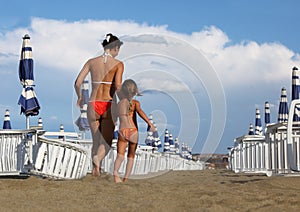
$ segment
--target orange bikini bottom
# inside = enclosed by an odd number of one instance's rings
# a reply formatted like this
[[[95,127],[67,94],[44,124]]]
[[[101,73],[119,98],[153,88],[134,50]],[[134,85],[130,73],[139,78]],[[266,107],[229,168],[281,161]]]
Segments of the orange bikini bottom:
[[[119,129],[119,134],[127,140],[131,142],[135,143],[137,143],[131,140],[131,136],[135,134],[136,132],[137,134],[137,128],[123,128]]]

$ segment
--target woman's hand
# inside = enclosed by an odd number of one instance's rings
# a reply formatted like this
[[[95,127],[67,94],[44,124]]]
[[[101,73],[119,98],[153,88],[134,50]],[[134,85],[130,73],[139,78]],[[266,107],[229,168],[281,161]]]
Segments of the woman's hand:
[[[83,97],[78,97],[77,104],[78,107],[81,108],[83,99],[81,98]]]

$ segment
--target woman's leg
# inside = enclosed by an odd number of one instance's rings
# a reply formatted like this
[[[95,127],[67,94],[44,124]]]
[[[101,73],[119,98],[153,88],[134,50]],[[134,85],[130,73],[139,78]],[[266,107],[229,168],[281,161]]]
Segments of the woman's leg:
[[[119,135],[117,146],[117,157],[114,164],[114,179],[116,183],[118,183],[122,182],[119,176],[119,169],[124,159],[124,157],[127,145],[127,141],[126,141],[120,136]]]
[[[92,175],[95,176],[99,176],[100,174],[100,161],[97,154],[100,143],[101,136],[99,130],[100,123],[99,122],[99,118],[98,114],[94,111],[92,106],[89,105],[88,108],[88,112],[87,110],[89,125],[91,130],[92,140],[93,140],[91,156],[92,157],[93,165]]]
[[[128,179],[131,173],[133,166],[134,162],[135,152],[137,147],[137,143],[135,143],[129,142],[128,153],[127,157],[127,161],[125,175],[123,180],[125,183]]]
[[[115,127],[110,111],[109,109],[108,111],[104,113],[101,117],[99,121],[100,122],[99,126],[100,138],[100,143],[97,152],[97,156],[100,162],[100,166],[101,168],[101,163],[104,158],[108,153],[111,147],[112,142],[113,138],[113,135]]]

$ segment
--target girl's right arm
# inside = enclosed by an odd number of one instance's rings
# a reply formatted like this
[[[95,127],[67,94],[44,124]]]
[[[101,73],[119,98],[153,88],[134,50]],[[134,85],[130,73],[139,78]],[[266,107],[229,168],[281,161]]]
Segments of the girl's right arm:
[[[140,102],[136,100],[135,103],[135,109],[138,114],[150,127],[151,131],[155,131],[155,127],[151,122],[147,116],[141,108],[140,106]]]

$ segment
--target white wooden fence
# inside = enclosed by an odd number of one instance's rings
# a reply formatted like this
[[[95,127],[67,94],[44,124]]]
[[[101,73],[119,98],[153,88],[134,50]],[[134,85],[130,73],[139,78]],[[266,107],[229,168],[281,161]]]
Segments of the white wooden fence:
[[[4,176],[15,175],[27,175],[31,174],[49,178],[60,179],[79,179],[83,177],[92,170],[91,150],[92,144],[91,140],[80,139],[77,133],[63,132],[46,132],[42,130],[34,128],[30,130],[0,130],[0,175]],[[177,154],[171,153],[159,153],[155,148],[147,146],[139,146],[136,152],[136,156],[134,160],[134,166],[132,172],[132,177],[151,174],[171,170],[200,170],[204,169],[204,163],[188,160],[181,157]],[[117,155],[116,146],[114,144],[102,163],[102,171],[112,174],[115,160]],[[126,157],[120,169],[120,175],[125,174]]]

